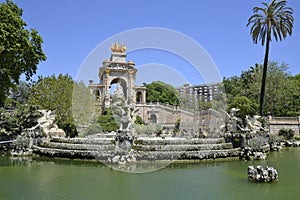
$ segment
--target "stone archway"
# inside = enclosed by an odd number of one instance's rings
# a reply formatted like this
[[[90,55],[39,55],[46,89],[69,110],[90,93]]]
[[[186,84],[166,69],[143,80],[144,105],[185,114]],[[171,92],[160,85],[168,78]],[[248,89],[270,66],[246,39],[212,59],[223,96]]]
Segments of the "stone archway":
[[[110,87],[109,85],[110,88],[113,84],[118,84],[120,85],[122,90],[122,94],[123,94],[125,99],[128,99],[128,97],[127,85],[126,81],[123,79],[118,77],[118,78],[113,79],[110,83]]]
[[[141,104],[142,102],[142,93],[143,92],[140,91],[136,92],[136,102],[137,104]]]
[[[157,118],[156,114],[151,114],[150,117],[150,123],[157,123]]]
[[[136,104],[146,104],[146,87],[144,86],[137,86],[134,88],[135,92],[135,97],[134,99]]]
[[[94,92],[93,92],[95,97],[98,98],[99,98],[100,94],[100,91],[98,90],[94,90]]]

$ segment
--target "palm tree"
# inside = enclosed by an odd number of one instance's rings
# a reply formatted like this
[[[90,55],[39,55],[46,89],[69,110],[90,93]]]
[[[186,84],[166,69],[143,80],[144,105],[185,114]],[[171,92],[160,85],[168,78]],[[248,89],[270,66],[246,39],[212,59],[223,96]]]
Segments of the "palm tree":
[[[260,115],[263,116],[263,111],[264,107],[263,105],[264,101],[266,78],[267,71],[270,43],[273,35],[276,41],[280,40],[281,41],[287,37],[287,35],[291,35],[292,33],[293,24],[294,20],[293,15],[293,9],[286,6],[287,0],[282,0],[278,1],[277,0],[273,0],[268,4],[266,3],[262,3],[263,7],[253,7],[253,14],[248,20],[247,26],[252,24],[250,32],[253,42],[256,43],[261,40],[262,46],[266,43],[265,55],[264,59],[262,81],[261,85],[260,104]]]

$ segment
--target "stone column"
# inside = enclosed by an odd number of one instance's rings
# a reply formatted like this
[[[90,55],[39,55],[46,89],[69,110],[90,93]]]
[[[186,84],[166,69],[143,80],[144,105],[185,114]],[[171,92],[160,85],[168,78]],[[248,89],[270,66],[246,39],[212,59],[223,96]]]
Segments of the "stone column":
[[[146,92],[145,89],[142,93],[142,104],[146,104]]]
[[[128,98],[127,96],[128,100],[128,104],[130,104],[128,105],[133,104],[134,101],[133,100],[134,97],[133,92],[133,81],[134,83],[133,78],[134,71],[130,70],[128,72],[129,76],[129,80],[128,91]]]
[[[110,69],[105,69],[105,78],[106,76],[105,81],[105,88],[104,97],[104,101],[105,107],[108,107],[110,103],[110,92],[109,83],[110,85],[109,81],[109,77]]]

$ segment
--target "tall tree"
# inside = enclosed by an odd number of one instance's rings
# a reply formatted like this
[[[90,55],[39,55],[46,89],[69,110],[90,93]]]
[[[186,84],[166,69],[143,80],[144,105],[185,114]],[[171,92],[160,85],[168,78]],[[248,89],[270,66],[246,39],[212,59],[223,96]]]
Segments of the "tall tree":
[[[29,104],[38,106],[42,109],[51,110],[55,111],[56,115],[56,121],[57,125],[65,131],[68,136],[76,136],[77,132],[72,112],[72,97],[74,81],[72,79],[68,74],[64,75],[61,74],[57,76],[53,75],[48,77],[40,77],[36,84],[33,85],[30,90],[28,101]]]
[[[250,33],[252,37],[253,42],[256,43],[260,40],[263,46],[266,44],[265,54],[264,59],[263,70],[261,87],[260,102],[260,115],[264,114],[263,109],[264,111],[264,100],[266,80],[268,61],[269,55],[270,43],[272,39],[272,34],[276,41],[284,39],[288,36],[292,34],[293,24],[294,20],[293,15],[293,9],[286,6],[287,0],[282,0],[278,1],[276,0],[272,0],[269,4],[265,3],[262,3],[263,7],[253,7],[253,14],[248,20],[247,26],[251,25]]]
[[[27,30],[26,27],[26,23],[22,19],[22,15],[23,11],[15,4],[11,1],[7,0],[6,3],[1,3],[0,6],[0,106],[3,106],[4,101],[10,89],[18,84],[21,74],[25,74],[27,81],[36,73],[38,63],[41,61],[47,59],[42,49],[42,38],[35,29]]]
[[[46,59],[46,57],[42,49],[42,45],[43,41],[41,37],[35,29],[27,30],[26,28],[26,23],[22,20],[22,16],[23,10],[11,1],[7,0],[6,3],[1,3],[0,6],[0,106],[3,106],[4,101],[10,89],[18,84],[21,74],[25,74],[27,80],[29,80],[36,72],[39,62]]]

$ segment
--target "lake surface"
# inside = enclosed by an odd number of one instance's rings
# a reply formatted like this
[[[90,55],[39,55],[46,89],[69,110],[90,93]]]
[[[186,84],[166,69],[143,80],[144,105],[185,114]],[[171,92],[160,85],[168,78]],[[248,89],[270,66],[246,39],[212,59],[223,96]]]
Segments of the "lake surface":
[[[134,174],[117,171],[99,163],[87,161],[79,161],[58,159],[40,158],[31,161],[25,160],[12,160],[6,155],[0,153],[0,199],[69,199],[103,199],[142,200],[165,199],[179,200],[208,199],[300,199],[300,148],[286,148],[281,151],[268,154],[267,160],[261,161],[218,161],[190,163],[175,163],[170,165],[163,169],[149,173]],[[264,166],[274,166],[277,170],[279,174],[279,181],[271,183],[257,183],[247,179],[247,166],[251,164],[256,165],[260,164]]]

